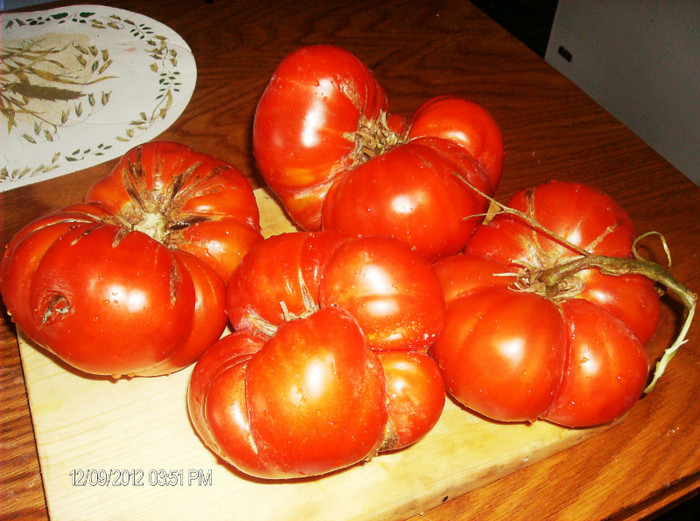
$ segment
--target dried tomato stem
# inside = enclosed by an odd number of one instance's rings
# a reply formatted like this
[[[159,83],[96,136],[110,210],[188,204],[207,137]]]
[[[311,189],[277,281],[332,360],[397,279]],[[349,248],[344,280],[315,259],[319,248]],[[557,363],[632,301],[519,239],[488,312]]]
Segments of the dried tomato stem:
[[[620,276],[632,274],[641,275],[663,286],[677,295],[686,308],[685,318],[680,333],[670,347],[666,349],[661,359],[657,362],[652,381],[643,392],[647,393],[652,390],[681,345],[686,342],[686,336],[694,316],[697,300],[697,295],[684,286],[659,265],[651,261],[640,259],[630,259],[589,254],[584,257],[579,257],[568,262],[543,271],[538,275],[538,279],[548,287],[554,287],[563,279],[580,271],[588,269],[597,269],[605,275]]]
[[[283,300],[279,303],[282,310],[284,322],[288,322],[293,320],[305,318],[319,310],[319,307],[316,303],[303,277],[301,269],[298,272],[298,280],[304,306],[304,311],[298,316],[289,311],[287,304]],[[270,337],[274,337],[279,327],[275,324],[259,316],[256,312],[252,312],[249,317],[256,330]]]
[[[399,134],[390,129],[387,120],[387,112],[381,111],[376,119],[369,119],[363,116],[361,118],[356,132],[346,134],[345,137],[353,142],[357,141],[358,147],[358,151],[361,153],[362,161],[367,161],[387,151],[396,146],[405,142],[405,136]]]
[[[663,286],[677,295],[686,309],[684,320],[680,331],[673,343],[665,350],[661,358],[657,361],[652,379],[644,390],[645,394],[653,390],[656,384],[664,372],[666,367],[676,354],[679,347],[687,341],[687,335],[694,316],[697,303],[697,295],[678,281],[659,265],[653,262],[638,257],[635,252],[635,259],[604,256],[593,254],[571,243],[540,224],[533,218],[522,212],[500,203],[475,187],[461,176],[454,171],[455,176],[471,189],[498,207],[499,212],[514,215],[522,219],[532,227],[580,254],[581,256],[537,274],[537,280],[541,282],[547,287],[554,287],[565,278],[585,269],[597,269],[607,275],[619,276],[631,274],[641,275]],[[664,240],[664,248],[668,252]]]
[[[572,243],[564,238],[559,236],[523,212],[505,205],[499,202],[474,186],[461,175],[454,171],[451,173],[468,187],[479,195],[483,197],[498,208],[498,213],[514,215],[524,220],[531,226],[556,241],[584,256],[590,255],[589,252]]]

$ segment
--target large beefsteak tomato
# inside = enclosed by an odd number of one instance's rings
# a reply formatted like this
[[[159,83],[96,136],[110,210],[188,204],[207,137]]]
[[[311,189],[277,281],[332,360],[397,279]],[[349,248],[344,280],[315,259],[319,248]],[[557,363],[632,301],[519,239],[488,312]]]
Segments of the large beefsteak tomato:
[[[492,419],[503,421],[531,421],[540,418],[573,428],[608,423],[625,413],[640,397],[647,381],[649,365],[644,348],[657,327],[660,309],[659,298],[653,282],[641,275],[608,272],[615,259],[631,259],[635,232],[630,218],[614,200],[590,186],[554,181],[515,194],[506,205],[521,214],[504,213],[496,215],[489,224],[479,226],[462,254],[441,260],[435,266],[448,302],[445,330],[431,350],[444,375],[448,391],[465,406]],[[614,259],[603,269],[586,261],[594,255]]]
[[[445,402],[445,388],[438,367],[425,352],[443,327],[444,303],[439,281],[429,263],[398,240],[380,237],[352,238],[331,232],[295,232],[273,236],[254,246],[231,277],[227,291],[227,310],[235,332],[216,343],[197,361],[188,390],[189,412],[197,432],[210,449],[244,473],[272,480],[324,474],[373,457],[380,452],[403,448],[423,437],[438,421]]]
[[[0,268],[0,290],[10,316],[29,338],[80,371],[101,375],[157,375],[170,373],[193,363],[205,348],[217,340],[226,326],[225,303],[225,281],[251,246],[262,240],[257,206],[251,186],[231,164],[172,142],[152,142],[137,147],[126,153],[111,172],[92,186],[83,203],[66,207],[26,225],[7,245]]]
[[[305,230],[325,229],[353,235],[382,235],[401,239],[432,261],[461,251],[487,206],[487,201],[464,184],[469,183],[491,196],[500,182],[504,155],[502,134],[493,117],[479,104],[453,96],[439,96],[425,102],[409,120],[388,112],[387,96],[371,72],[357,57],[342,49],[327,45],[314,45],[297,50],[286,57],[274,73],[257,106],[253,134],[254,153],[262,176],[279,198],[294,221]]]

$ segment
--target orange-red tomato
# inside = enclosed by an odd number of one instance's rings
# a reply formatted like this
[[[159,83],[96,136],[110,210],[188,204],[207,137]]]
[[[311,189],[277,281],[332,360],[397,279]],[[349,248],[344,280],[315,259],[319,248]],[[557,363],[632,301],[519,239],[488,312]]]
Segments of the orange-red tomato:
[[[227,311],[235,331],[218,342],[197,361],[188,391],[189,411],[195,428],[210,449],[242,472],[262,478],[290,478],[323,474],[364,461],[381,452],[403,448],[423,437],[440,420],[446,393],[440,370],[426,352],[443,327],[444,303],[439,281],[428,262],[399,240],[381,237],[352,238],[331,232],[291,232],[273,236],[254,246],[233,274],[227,288]]]
[[[257,107],[253,131],[253,144],[255,157],[266,182],[278,196],[294,221],[303,228],[311,231],[320,229],[321,206],[326,193],[336,178],[361,161],[362,152],[357,131],[375,121],[387,110],[387,96],[370,70],[357,58],[345,50],[330,45],[320,45],[301,48],[284,59],[274,73]]]
[[[658,296],[651,281],[639,275],[612,275],[593,268],[566,270],[582,253],[549,234],[538,231],[516,215],[499,214],[487,225],[481,225],[470,240],[464,254],[444,259],[434,265],[448,302],[445,330],[430,351],[442,371],[448,391],[467,408],[499,421],[531,421],[541,418],[573,428],[608,423],[625,413],[641,397],[650,369],[644,347],[656,330],[660,308]],[[524,213],[564,240],[594,255],[629,258],[635,233],[630,218],[617,203],[597,190],[580,184],[553,181],[515,194],[507,205]]]
[[[86,196],[86,203],[69,206],[26,225],[7,245],[0,268],[0,290],[10,316],[29,338],[75,368],[88,373],[103,375],[157,375],[170,373],[193,363],[205,348],[218,339],[226,326],[225,303],[225,281],[250,246],[262,240],[257,205],[250,185],[232,165],[173,142],[153,142],[129,150],[106,177],[96,182]]]
[[[254,153],[262,176],[279,198],[294,221],[305,230],[330,230],[352,235],[380,235],[398,238],[432,261],[461,251],[488,205],[487,201],[466,183],[489,195],[494,193],[501,177],[504,153],[502,135],[493,117],[479,104],[453,96],[439,96],[425,102],[409,120],[388,111],[387,96],[368,67],[348,51],[329,45],[315,45],[302,48],[288,55],[277,68],[257,106],[253,131]]]

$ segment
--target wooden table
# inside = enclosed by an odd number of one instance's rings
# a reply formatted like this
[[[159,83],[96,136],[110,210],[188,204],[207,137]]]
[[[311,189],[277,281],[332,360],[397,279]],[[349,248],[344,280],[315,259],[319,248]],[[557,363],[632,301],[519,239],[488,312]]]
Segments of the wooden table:
[[[198,65],[198,84],[186,112],[160,137],[178,141],[233,162],[259,187],[251,152],[251,123],[256,103],[277,63],[292,49],[311,43],[335,43],[355,53],[371,67],[388,92],[392,111],[409,115],[426,97],[446,93],[463,95],[487,107],[501,125],[506,145],[505,175],[497,195],[501,201],[518,189],[554,178],[592,183],[618,200],[629,211],[640,231],[657,230],[664,233],[673,256],[672,274],[699,293],[700,190],[550,66],[467,1],[399,1],[395,2],[333,1],[262,2],[123,0],[102,3],[139,12],[167,24],[190,44]],[[700,387],[700,337],[697,324],[655,391],[638,403],[623,422],[580,444],[459,497],[450,497],[433,509],[417,514],[412,520],[499,519],[632,519],[652,515],[700,490],[700,408],[695,394]],[[0,434],[0,516],[4,519],[46,519],[48,515],[14,327],[5,316],[0,326],[1,357],[0,376],[1,429]],[[112,161],[77,173],[0,194],[3,244],[30,219],[81,199],[87,187],[114,165]],[[675,298],[664,298],[662,323],[649,348],[650,357],[658,357],[675,335],[682,309]],[[71,2],[54,2],[40,8],[64,6]]]

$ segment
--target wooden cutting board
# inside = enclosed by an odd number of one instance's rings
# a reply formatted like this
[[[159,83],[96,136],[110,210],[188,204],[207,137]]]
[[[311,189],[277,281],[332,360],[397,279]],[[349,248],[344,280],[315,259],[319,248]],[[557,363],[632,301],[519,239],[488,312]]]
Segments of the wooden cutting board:
[[[143,520],[147,519],[205,521],[234,520],[258,521],[299,520],[390,520],[410,517],[443,501],[484,485],[596,434],[601,429],[569,430],[546,423],[502,425],[477,418],[448,400],[439,423],[428,436],[406,450],[378,456],[369,462],[322,478],[290,482],[261,482],[244,477],[226,466],[204,447],[188,422],[185,398],[191,368],[166,377],[117,380],[78,376],[26,340],[20,332],[20,348],[49,513],[53,521]],[[261,223],[266,236],[294,229],[276,202],[261,188],[256,191],[261,213]]]

